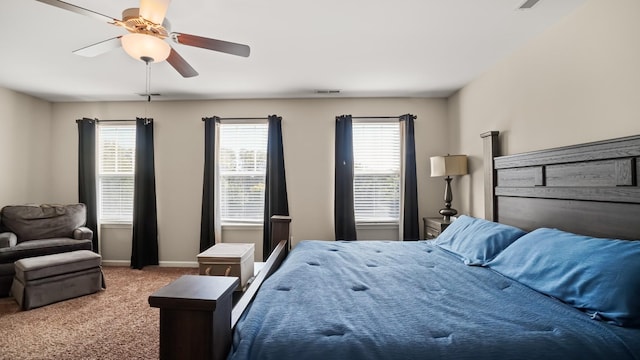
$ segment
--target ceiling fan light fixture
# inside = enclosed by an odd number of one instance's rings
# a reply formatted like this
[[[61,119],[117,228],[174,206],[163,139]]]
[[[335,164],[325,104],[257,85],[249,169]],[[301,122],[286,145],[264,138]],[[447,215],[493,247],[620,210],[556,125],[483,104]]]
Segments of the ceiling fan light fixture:
[[[170,45],[160,38],[150,35],[139,33],[132,33],[122,36],[121,40],[122,46],[127,54],[131,56],[132,58],[146,62],[160,62],[167,59],[171,51]]]
[[[143,18],[147,19],[156,24],[161,25],[165,17],[169,4],[171,0],[140,0],[140,14]]]

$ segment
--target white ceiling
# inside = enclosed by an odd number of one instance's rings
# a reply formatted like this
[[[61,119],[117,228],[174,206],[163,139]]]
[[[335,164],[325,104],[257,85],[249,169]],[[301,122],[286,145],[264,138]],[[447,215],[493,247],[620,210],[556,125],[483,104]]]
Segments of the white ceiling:
[[[183,78],[166,62],[151,64],[151,91],[163,95],[153,100],[172,99],[294,98],[332,97],[441,97],[450,95],[571,12],[587,0],[542,0],[531,10],[518,10],[523,0],[173,0],[166,14],[174,31],[246,44],[251,47],[251,57],[245,58],[177,44],[171,44],[201,75],[193,78]],[[32,0],[2,0],[0,7],[0,31],[3,35],[0,45],[0,86],[55,102],[141,100],[139,94],[145,92],[145,63],[130,58],[121,48],[91,59],[72,54],[73,50],[126,33],[124,29]],[[65,0],[71,3],[119,19],[124,8],[138,7],[138,0]],[[318,95],[315,90],[341,90],[337,95]]]

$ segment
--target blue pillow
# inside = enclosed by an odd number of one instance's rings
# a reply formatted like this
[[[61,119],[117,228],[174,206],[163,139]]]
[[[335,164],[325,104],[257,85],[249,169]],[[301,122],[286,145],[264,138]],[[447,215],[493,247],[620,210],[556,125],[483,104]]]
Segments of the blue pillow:
[[[640,326],[640,241],[633,241],[596,238],[569,233],[554,229],[540,228],[522,237],[486,265],[508,277],[547,295],[551,296],[586,312],[594,318],[606,321],[621,326],[636,327]]]
[[[492,259],[513,242],[526,233],[523,230],[510,226],[468,216],[462,215],[450,224],[435,240],[436,245],[452,253],[462,259],[466,265],[483,265],[487,262]]]

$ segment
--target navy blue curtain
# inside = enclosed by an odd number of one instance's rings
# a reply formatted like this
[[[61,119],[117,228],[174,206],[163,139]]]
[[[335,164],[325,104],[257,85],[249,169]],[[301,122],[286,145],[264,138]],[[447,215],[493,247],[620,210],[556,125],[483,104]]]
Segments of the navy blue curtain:
[[[85,204],[86,208],[86,226],[93,231],[92,248],[94,252],[99,253],[98,227],[97,220],[97,200],[96,177],[96,156],[95,152],[96,146],[96,120],[84,118],[77,121],[79,138],[78,155],[78,175],[79,195],[78,193],[79,202]]]
[[[400,116],[400,121],[404,124],[403,128],[404,146],[404,177],[403,220],[403,240],[419,240],[418,200],[417,189],[416,157],[415,148],[414,123],[415,116],[409,114]]]
[[[335,193],[334,208],[335,240],[357,240],[356,232],[353,183],[354,179],[353,135],[352,124],[352,119],[351,115],[344,115],[336,117],[335,138]]]
[[[154,154],[153,125],[153,119],[136,118],[136,125],[135,173],[134,182],[133,234],[132,243],[131,268],[140,269],[148,265],[158,265],[157,217]]]
[[[265,184],[264,216],[263,237],[263,261],[265,261],[273,250],[271,242],[271,217],[274,215],[289,215],[283,147],[281,122],[282,118],[276,115],[270,115],[268,118],[268,135]]]
[[[215,244],[215,160],[216,156],[215,151],[216,126],[219,121],[219,117],[212,117],[208,118],[203,118],[205,125],[205,152],[203,188],[201,216],[200,245],[200,251],[201,253]]]

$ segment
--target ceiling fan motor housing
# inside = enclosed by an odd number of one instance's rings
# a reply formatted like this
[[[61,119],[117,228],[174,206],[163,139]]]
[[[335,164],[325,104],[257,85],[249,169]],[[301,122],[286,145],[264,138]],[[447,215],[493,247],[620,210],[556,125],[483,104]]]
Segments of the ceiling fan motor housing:
[[[163,39],[169,36],[170,26],[168,20],[164,19],[163,24],[156,24],[140,16],[140,12],[139,8],[128,8],[123,11],[122,16],[122,20],[118,23],[132,33],[142,33],[162,38]]]

